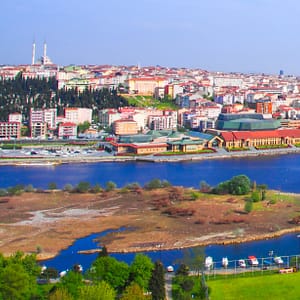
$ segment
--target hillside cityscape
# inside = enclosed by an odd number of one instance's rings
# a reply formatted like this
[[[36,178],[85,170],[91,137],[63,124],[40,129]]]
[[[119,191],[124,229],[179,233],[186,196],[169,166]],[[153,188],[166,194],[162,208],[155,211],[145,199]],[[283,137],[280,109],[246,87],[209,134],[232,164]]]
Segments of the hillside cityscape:
[[[38,61],[35,57],[36,45],[32,45],[32,63],[27,65],[9,66],[5,65],[0,67],[0,105],[1,109],[0,136],[1,140],[32,139],[47,140],[51,139],[104,138],[111,142],[115,152],[119,154],[147,154],[171,151],[195,152],[207,147],[247,148],[268,145],[273,147],[296,145],[300,142],[300,94],[299,90],[300,78],[290,75],[286,76],[282,70],[276,75],[211,72],[207,70],[156,66],[127,66],[97,65],[77,66],[73,65],[64,67],[54,64],[48,56],[46,43],[44,44],[43,55]],[[186,129],[206,134],[190,137],[177,133]]]

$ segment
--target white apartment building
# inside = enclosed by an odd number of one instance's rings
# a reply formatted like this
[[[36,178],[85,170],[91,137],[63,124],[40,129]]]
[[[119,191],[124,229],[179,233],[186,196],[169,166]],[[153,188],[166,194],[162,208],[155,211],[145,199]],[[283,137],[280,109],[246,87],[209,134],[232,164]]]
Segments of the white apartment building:
[[[149,129],[154,130],[173,130],[177,129],[177,112],[175,111],[163,111],[163,115],[150,115],[148,119],[148,125]]]
[[[68,122],[75,123],[76,125],[81,124],[85,122],[87,122],[91,123],[92,121],[92,109],[88,108],[65,108],[64,114],[65,112],[65,121]]]
[[[48,126],[49,129],[52,130],[56,129],[57,125],[57,110],[54,108],[50,108],[52,109],[44,109],[44,122],[46,122]]]
[[[9,116],[8,121],[11,122],[15,122],[22,123],[22,114],[20,113],[10,113]]]
[[[77,136],[77,125],[74,123],[70,122],[67,122],[59,124],[58,134],[58,138],[61,139],[75,139]]]

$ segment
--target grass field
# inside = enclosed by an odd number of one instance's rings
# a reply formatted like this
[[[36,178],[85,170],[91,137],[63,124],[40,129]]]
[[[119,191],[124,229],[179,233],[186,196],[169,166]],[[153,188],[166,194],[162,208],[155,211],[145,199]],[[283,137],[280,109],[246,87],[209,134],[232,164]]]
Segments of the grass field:
[[[208,280],[207,283],[211,290],[210,299],[213,300],[250,300],[257,299],[261,300],[266,299],[271,300],[300,299],[300,287],[299,283],[300,279],[300,273],[284,274],[279,274],[260,276],[240,278],[231,277],[214,280]]]
[[[176,109],[178,108],[172,100],[166,101],[160,101],[156,99],[155,100],[152,96],[144,95],[132,95],[122,94],[123,97],[127,99],[130,105],[133,105],[139,107],[152,107],[163,110],[164,109]]]

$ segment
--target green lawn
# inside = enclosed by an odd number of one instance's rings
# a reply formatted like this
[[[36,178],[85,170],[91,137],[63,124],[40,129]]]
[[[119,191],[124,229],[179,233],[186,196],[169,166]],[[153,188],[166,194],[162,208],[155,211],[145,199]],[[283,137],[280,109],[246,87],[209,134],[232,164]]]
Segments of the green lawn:
[[[130,105],[136,106],[139,107],[155,107],[155,108],[163,110],[164,109],[175,109],[179,108],[175,105],[175,102],[171,100],[167,101],[160,101],[155,99],[151,96],[135,95],[121,95],[125,98],[126,98]]]
[[[260,276],[240,278],[230,277],[216,280],[210,279],[206,281],[211,290],[210,299],[213,300],[250,300],[257,299],[261,300],[265,299],[269,300],[300,299],[300,287],[299,283],[300,279],[300,272],[296,273],[288,274],[279,274]]]

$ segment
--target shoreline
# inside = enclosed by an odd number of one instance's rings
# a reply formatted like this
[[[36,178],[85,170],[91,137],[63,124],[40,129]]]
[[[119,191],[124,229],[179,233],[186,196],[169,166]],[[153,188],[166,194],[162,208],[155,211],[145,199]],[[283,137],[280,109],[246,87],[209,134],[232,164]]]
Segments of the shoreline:
[[[133,253],[158,251],[162,251],[179,250],[197,247],[206,247],[210,245],[232,245],[251,242],[256,241],[260,241],[278,238],[284,235],[294,233],[300,232],[300,226],[295,226],[297,227],[284,229],[275,232],[262,234],[250,237],[239,238],[231,240],[225,241],[209,241],[191,244],[184,246],[164,247],[160,245],[155,247],[149,247],[133,249],[129,250],[125,249],[118,251],[108,251],[112,254],[123,253]],[[67,248],[61,249],[55,254],[37,254],[37,261],[42,261],[54,258],[59,255],[60,252]],[[88,249],[86,250],[78,250],[77,253],[87,255],[93,254],[101,252],[101,249]]]
[[[79,155],[75,157],[48,157],[44,156],[34,157],[2,156],[0,158],[0,166],[6,165],[7,166],[33,166],[39,164],[39,165],[52,166],[74,163],[90,163],[113,162],[125,162],[129,161],[158,163],[161,162],[173,162],[196,161],[216,159],[245,158],[251,157],[270,156],[293,154],[300,154],[300,148],[293,147],[292,148],[261,150],[255,150],[228,152],[223,149],[218,149],[216,152],[212,153],[174,155],[162,156],[164,155],[157,156],[153,155],[141,156],[87,156]]]

